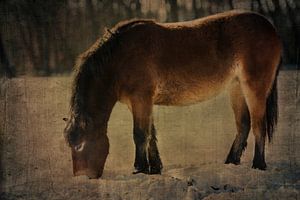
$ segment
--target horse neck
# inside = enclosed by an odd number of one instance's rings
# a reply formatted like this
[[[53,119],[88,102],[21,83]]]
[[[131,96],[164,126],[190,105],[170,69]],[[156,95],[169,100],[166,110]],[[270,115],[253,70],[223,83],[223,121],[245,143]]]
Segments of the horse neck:
[[[93,122],[99,126],[104,127],[106,127],[108,121],[112,110],[116,102],[116,99],[114,93],[111,89],[110,85],[106,85],[108,84],[101,81],[91,81],[89,87],[88,87],[86,103],[86,112]],[[106,86],[102,85],[105,84]]]
[[[111,53],[113,46],[117,44],[115,40],[110,41],[110,42],[102,44],[102,46],[99,46],[99,42],[96,42],[86,54],[86,57],[83,57],[80,63],[78,73],[76,77],[75,86],[75,93],[78,92],[80,108],[83,113],[86,113],[95,120],[99,120],[103,123],[107,122],[113,107],[116,102],[116,91],[114,91],[114,67],[119,63],[118,59],[114,59],[116,52],[113,54]],[[120,48],[118,48],[118,53]]]

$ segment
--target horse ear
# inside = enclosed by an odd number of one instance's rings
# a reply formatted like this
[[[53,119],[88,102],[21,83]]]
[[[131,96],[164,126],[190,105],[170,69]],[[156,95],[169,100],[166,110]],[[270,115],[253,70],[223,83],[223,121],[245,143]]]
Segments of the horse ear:
[[[68,120],[68,118],[63,118],[63,121],[67,122]]]
[[[105,31],[109,33],[113,36],[115,36],[115,33],[109,29],[110,28],[105,27]]]

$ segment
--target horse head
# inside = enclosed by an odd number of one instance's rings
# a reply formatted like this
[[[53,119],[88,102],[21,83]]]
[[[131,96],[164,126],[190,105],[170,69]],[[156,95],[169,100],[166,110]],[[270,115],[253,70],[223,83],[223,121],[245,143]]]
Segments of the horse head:
[[[93,121],[89,118],[78,118],[73,116],[69,119],[66,118],[62,119],[66,122],[66,126],[64,130],[64,134],[66,141],[71,148],[73,167],[73,172],[74,176],[86,175],[90,178],[98,178],[102,176],[103,171],[105,162],[108,155],[109,149],[109,142],[106,133],[106,129],[97,127]]]

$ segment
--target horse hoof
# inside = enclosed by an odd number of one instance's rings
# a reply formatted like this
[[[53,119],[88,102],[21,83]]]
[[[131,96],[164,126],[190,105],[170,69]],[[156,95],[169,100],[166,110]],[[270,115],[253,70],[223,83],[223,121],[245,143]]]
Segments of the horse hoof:
[[[147,169],[142,169],[140,170],[136,170],[131,173],[134,174],[139,174],[140,173],[149,174],[149,170]]]
[[[252,167],[253,169],[266,170],[267,167],[265,163],[259,164],[253,163]]]
[[[161,169],[159,168],[150,168],[150,172],[148,173],[153,174],[161,174]]]
[[[231,158],[227,158],[225,162],[225,164],[229,164],[240,165],[240,160],[235,159]]]

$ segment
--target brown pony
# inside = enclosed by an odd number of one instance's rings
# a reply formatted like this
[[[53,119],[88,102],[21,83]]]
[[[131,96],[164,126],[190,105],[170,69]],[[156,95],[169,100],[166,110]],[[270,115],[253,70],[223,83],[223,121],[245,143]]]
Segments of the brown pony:
[[[79,58],[74,79],[71,103],[71,118],[66,120],[65,137],[71,148],[72,154],[74,175],[85,174],[91,178],[97,178],[102,175],[104,166],[109,150],[109,141],[107,135],[107,125],[112,109],[117,101],[127,104],[133,116],[134,125],[133,136],[136,147],[134,173],[161,174],[162,164],[156,142],[156,133],[152,116],[153,105],[188,105],[209,99],[226,89],[229,90],[237,128],[237,134],[225,163],[239,164],[241,155],[247,143],[248,134],[251,127],[255,138],[255,152],[253,162],[253,168],[266,169],[264,153],[266,136],[271,140],[277,120],[277,96],[276,79],[281,56],[282,46],[279,38],[274,28],[266,18],[253,12],[231,11],[191,21],[174,23],[157,23],[151,20],[137,20],[122,22],[110,30],[106,31],[103,38],[99,40]]]

